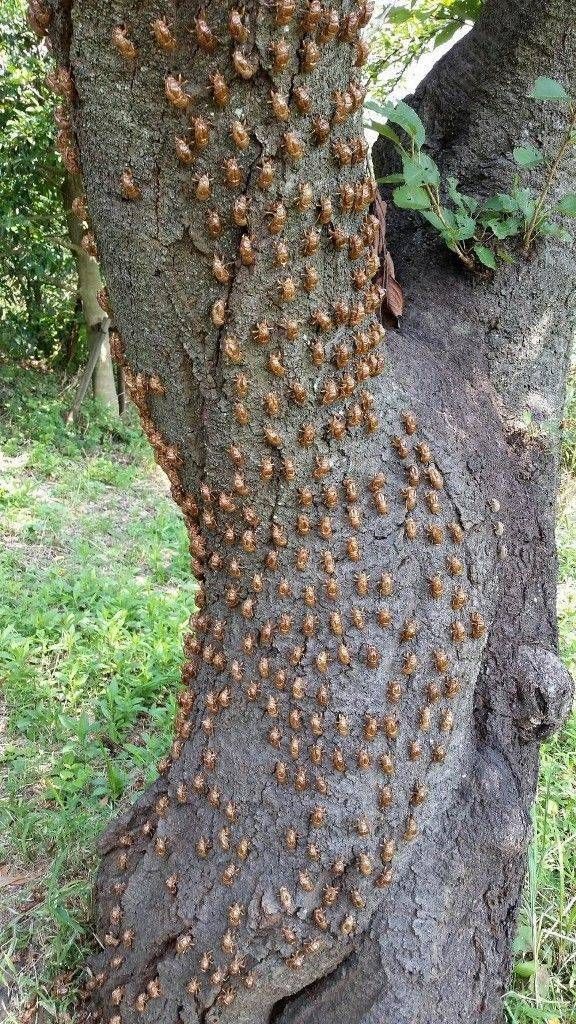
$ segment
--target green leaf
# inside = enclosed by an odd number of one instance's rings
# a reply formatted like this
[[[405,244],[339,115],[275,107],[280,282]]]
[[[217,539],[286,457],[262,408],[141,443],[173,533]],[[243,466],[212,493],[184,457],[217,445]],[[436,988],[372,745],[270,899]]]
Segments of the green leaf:
[[[403,150],[403,148],[401,140],[397,133],[387,124],[370,119],[368,122],[368,127],[383,137],[387,138],[391,141],[401,150]]]
[[[403,155],[402,160],[405,180],[407,185],[438,185],[440,181],[440,172],[438,167],[431,157],[423,153],[419,153],[416,160],[407,154]]]
[[[388,17],[391,24],[402,24],[411,19],[414,13],[409,8],[403,7],[397,7],[389,12]]]
[[[376,184],[400,184],[405,182],[404,174],[400,173],[395,173],[397,174],[392,174],[382,177],[376,179]]]
[[[535,211],[536,205],[533,193],[528,189],[515,189],[513,195],[515,201],[517,205],[517,209],[521,212],[526,222],[530,221]]]
[[[457,237],[459,241],[464,241],[473,237],[476,231],[476,223],[475,219],[464,213],[456,213]]]
[[[387,118],[388,116],[388,111],[386,107],[381,103],[375,100],[371,99],[367,99],[364,103],[364,109],[367,110],[372,111],[378,114],[382,117]]]
[[[504,249],[499,247],[496,251],[498,257],[502,262],[510,265],[514,265],[516,263],[516,259],[508,251]]]
[[[538,165],[541,164],[544,158],[542,153],[532,146],[528,146],[526,147],[515,147],[513,151],[513,155],[516,162],[519,166],[525,169],[529,169]]]
[[[438,231],[443,232],[445,227],[444,223],[442,221],[437,214],[430,210],[422,210],[421,213],[422,217],[435,227]]]
[[[570,98],[562,84],[555,80],[540,75],[536,80],[528,95],[531,98],[542,101],[559,101],[564,102],[569,100]]]
[[[418,186],[413,187],[405,185],[394,190],[393,195],[393,200],[396,206],[401,209],[414,210],[428,210],[430,207],[430,201],[429,197],[424,189]]]
[[[486,218],[482,220],[483,226],[488,229],[500,240],[519,234],[522,228],[522,221],[517,217],[506,217],[500,219],[495,217],[493,218]]]
[[[536,963],[532,960],[526,960],[522,961],[519,961],[515,964],[514,971],[518,977],[529,978],[535,974],[536,970]]]
[[[493,252],[490,249],[480,244],[474,246],[473,250],[480,263],[493,270],[497,269],[496,259]]]
[[[388,104],[383,105],[382,111],[390,122],[402,128],[410,137],[414,142],[416,146],[420,148],[425,143],[425,128],[418,114],[407,104],[400,100],[396,105]]]
[[[458,188],[458,180],[452,176],[447,179],[447,191],[450,198],[456,207],[461,210],[465,209],[472,215],[478,210],[479,204],[477,200],[460,192]]]
[[[557,204],[557,210],[564,215],[572,217],[576,217],[576,193],[570,193],[563,197]]]
[[[569,244],[573,241],[573,237],[562,225],[548,219],[544,219],[538,226],[537,231],[537,235],[544,237],[554,237],[561,241]]]
[[[455,34],[462,26],[460,22],[456,20],[443,28],[434,38],[433,43],[433,47],[436,48],[451,40]]]
[[[498,193],[489,199],[483,204],[481,214],[488,213],[513,213],[517,211],[518,207],[518,201],[516,197],[505,193]]]

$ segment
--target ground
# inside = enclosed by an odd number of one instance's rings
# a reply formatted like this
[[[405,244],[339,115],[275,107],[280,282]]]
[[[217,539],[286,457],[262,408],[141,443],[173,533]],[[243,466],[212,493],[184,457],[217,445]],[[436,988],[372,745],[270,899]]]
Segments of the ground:
[[[0,1022],[79,1021],[75,1005],[82,982],[82,965],[93,938],[90,928],[90,893],[96,858],[96,838],[109,818],[155,775],[155,764],[168,747],[181,659],[181,639],[194,598],[184,526],[143,436],[133,420],[118,426],[91,402],[84,406],[79,424],[66,427],[61,414],[71,397],[59,375],[0,365],[0,528],[4,539],[0,554],[0,672],[5,706],[0,708],[0,829],[5,841],[0,860]],[[558,737],[544,747],[529,874],[516,946],[517,960],[506,1012],[510,1023],[576,1024],[576,716]],[[568,420],[559,518],[561,639],[563,656],[570,669],[576,669],[576,428]]]

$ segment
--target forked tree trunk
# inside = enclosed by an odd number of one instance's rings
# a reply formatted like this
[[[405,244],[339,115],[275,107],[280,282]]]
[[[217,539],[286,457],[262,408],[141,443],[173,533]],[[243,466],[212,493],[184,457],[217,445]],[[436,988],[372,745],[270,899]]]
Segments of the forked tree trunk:
[[[131,392],[189,526],[201,608],[188,643],[175,741],[157,782],[105,836],[97,891],[98,931],[104,948],[94,962],[93,1001],[105,1022],[333,1024],[493,1024],[501,1020],[536,777],[538,742],[560,724],[570,702],[570,680],[556,657],[554,530],[558,434],[572,323],[573,253],[548,244],[489,281],[465,276],[417,224],[393,223],[394,250],[407,285],[409,311],[402,328],[382,337],[373,277],[377,226],[368,208],[372,193],[362,137],[359,27],[366,9],[341,0],[325,11],[313,0],[249,1],[236,11],[227,3],[53,0],[52,40],[64,68],[58,83],[72,100],[88,200],[123,341],[122,353]],[[432,75],[419,98],[436,146],[473,187],[510,179],[509,152],[536,111],[523,99],[529,79],[574,64],[570,2],[489,2],[479,26]],[[533,408],[538,422],[527,429],[521,413]]]
[[[82,245],[84,230],[83,221],[74,208],[74,200],[82,195],[81,184],[76,177],[67,175],[64,193],[68,227],[76,261],[78,276],[78,289],[88,336],[88,361],[67,419],[72,420],[77,414],[90,384],[95,398],[99,399],[113,415],[119,415],[119,403],[112,360],[109,334],[110,318],[97,299],[104,289],[98,261]]]

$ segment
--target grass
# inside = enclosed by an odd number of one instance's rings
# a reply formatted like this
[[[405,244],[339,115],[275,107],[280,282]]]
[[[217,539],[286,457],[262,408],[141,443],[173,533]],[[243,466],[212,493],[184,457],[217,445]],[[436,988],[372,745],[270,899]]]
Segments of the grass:
[[[79,426],[63,424],[61,382],[56,376],[2,366],[0,374],[0,518],[5,539],[0,554],[0,675],[4,686],[5,714],[0,721],[1,777],[0,827],[6,842],[0,860],[0,1004],[7,1002],[5,1024],[72,1021],[84,960],[90,941],[90,893],[95,865],[95,840],[121,801],[127,801],[155,775],[155,765],[168,746],[180,665],[181,639],[194,598],[184,527],[139,428],[112,423],[95,405],[87,403]],[[576,719],[560,736],[545,746],[525,902],[517,938],[514,984],[506,1009],[509,1024],[537,1021],[576,1024]],[[573,451],[568,445],[559,532],[562,653],[568,665],[576,667],[576,437]]]
[[[9,841],[0,859],[0,987],[12,1006],[6,1021],[33,1021],[41,1010],[44,1020],[65,1021],[75,998],[89,935],[90,892],[95,862],[95,840],[121,799],[127,799],[155,776],[155,765],[168,746],[180,668],[182,632],[194,601],[185,530],[139,428],[114,425],[98,407],[87,403],[80,427],[66,427],[61,416],[63,405],[57,377],[2,367],[0,378],[0,403],[5,409],[0,421],[0,512],[4,542],[0,555],[0,668],[5,700],[0,828]]]

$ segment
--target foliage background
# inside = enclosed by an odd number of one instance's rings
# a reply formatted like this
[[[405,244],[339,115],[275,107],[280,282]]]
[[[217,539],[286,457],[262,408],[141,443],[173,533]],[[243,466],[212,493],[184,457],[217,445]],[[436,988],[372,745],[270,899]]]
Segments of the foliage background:
[[[23,0],[0,0],[0,349],[16,357],[53,357],[58,355],[75,321],[76,289],[75,263],[69,245],[62,196],[64,170],[54,148],[55,129],[53,117],[54,98],[44,83],[50,60],[47,49],[26,26]]]

